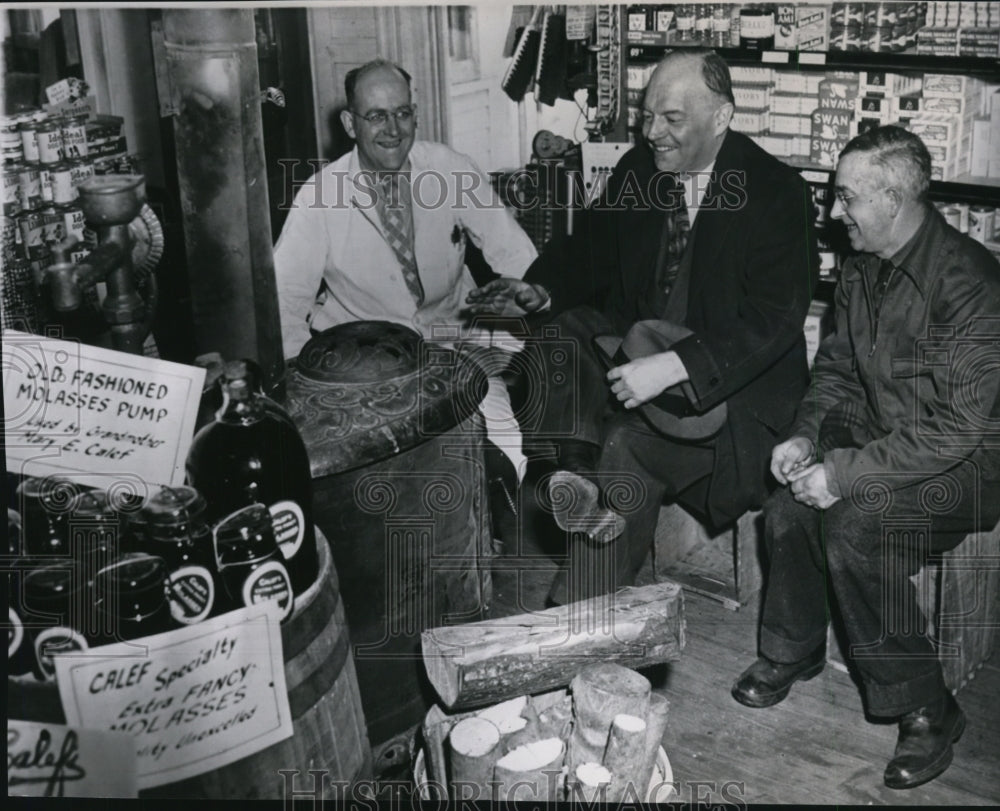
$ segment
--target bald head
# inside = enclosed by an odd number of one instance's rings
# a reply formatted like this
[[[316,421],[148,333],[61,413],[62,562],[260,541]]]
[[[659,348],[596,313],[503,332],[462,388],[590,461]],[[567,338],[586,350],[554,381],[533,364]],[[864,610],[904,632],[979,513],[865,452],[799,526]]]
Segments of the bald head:
[[[734,108],[728,67],[714,52],[702,49],[674,51],[658,64],[647,86],[643,103],[642,132],[653,153],[657,168],[663,171],[690,172],[704,169],[715,159],[729,126]]]

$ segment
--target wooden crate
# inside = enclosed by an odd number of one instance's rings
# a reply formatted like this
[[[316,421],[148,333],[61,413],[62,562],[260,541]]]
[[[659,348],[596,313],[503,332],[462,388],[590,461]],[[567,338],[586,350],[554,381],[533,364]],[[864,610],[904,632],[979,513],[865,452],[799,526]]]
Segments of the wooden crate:
[[[954,694],[966,685],[992,654],[1000,625],[1000,524],[992,532],[971,533],[954,549],[932,559],[913,579],[918,591],[918,605],[928,619],[928,634],[937,649],[946,685]],[[827,661],[839,670],[848,671],[842,645],[843,632],[832,623],[828,635]]]
[[[731,610],[740,610],[759,592],[762,580],[759,551],[763,532],[763,517],[760,511],[748,511],[734,524],[713,534],[700,521],[678,504],[661,507],[654,543],[653,557],[654,575],[657,580],[668,579],[679,583],[687,590],[716,599]]]

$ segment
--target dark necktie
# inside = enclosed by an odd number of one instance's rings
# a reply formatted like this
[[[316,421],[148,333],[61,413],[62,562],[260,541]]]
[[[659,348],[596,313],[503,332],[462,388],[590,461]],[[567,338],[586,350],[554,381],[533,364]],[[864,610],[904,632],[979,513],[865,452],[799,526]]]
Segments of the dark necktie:
[[[409,207],[405,205],[401,196],[400,173],[393,173],[381,183],[382,200],[381,213],[387,242],[395,253],[401,265],[404,279],[409,290],[418,305],[424,302],[424,292],[419,276],[413,248],[412,220]]]
[[[655,290],[656,301],[654,305],[656,311],[660,313],[664,310],[671,291],[677,279],[682,257],[688,241],[691,225],[686,205],[683,186],[678,179],[676,187],[676,205],[666,211],[662,237],[662,242],[656,271]]]

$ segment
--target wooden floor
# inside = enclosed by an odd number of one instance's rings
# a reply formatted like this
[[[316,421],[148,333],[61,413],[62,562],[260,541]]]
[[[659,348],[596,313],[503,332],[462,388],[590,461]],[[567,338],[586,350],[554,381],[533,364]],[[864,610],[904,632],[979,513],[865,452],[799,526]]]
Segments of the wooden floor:
[[[663,741],[678,787],[677,801],[807,804],[949,805],[998,805],[1000,796],[1000,651],[957,696],[968,717],[968,727],[956,747],[954,764],[937,780],[906,792],[885,788],[881,776],[895,746],[897,725],[866,721],[860,694],[850,675],[829,666],[812,681],[796,684],[786,701],[769,709],[749,709],[737,703],[730,695],[731,684],[756,656],[757,598],[740,611],[731,611],[715,600],[695,594],[685,594],[686,646],[680,661],[647,672],[655,688],[671,701],[670,721]],[[510,518],[505,533],[505,553],[495,562],[493,616],[503,616],[542,608],[555,566],[552,531],[534,509],[522,509],[521,532]],[[652,572],[648,566],[639,577],[649,582]]]

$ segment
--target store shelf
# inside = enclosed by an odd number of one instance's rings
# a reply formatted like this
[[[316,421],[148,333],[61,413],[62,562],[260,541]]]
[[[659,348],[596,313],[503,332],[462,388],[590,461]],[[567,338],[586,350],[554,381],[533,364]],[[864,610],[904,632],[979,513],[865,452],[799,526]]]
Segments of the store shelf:
[[[1000,205],[1000,178],[975,177],[964,175],[954,181],[931,181],[930,195],[931,199],[979,204]],[[782,161],[799,170],[808,182],[825,184],[833,174],[832,170],[816,167],[801,159],[787,158]]]
[[[894,72],[924,72],[968,75],[1000,82],[1000,58],[961,56],[940,56],[912,53],[841,51],[818,52],[804,51],[753,51],[737,48],[716,48],[717,53],[724,58],[729,65],[785,67],[807,70],[884,70]],[[687,46],[675,44],[637,44],[630,41],[627,45],[627,60],[638,62],[657,62],[668,51]]]

